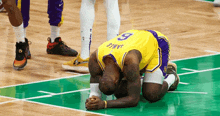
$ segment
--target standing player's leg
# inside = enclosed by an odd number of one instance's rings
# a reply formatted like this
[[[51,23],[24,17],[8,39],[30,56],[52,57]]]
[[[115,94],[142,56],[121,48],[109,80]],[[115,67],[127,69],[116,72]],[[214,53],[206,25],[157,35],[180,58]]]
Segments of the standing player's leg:
[[[107,22],[107,40],[109,40],[115,37],[119,34],[120,22],[120,15],[119,11],[118,0],[104,0],[105,10],[106,8]]]
[[[21,2],[22,2],[21,0],[19,4],[18,2],[18,6],[17,8],[15,0],[2,0],[3,2],[3,6],[6,10],[8,13],[9,20],[14,30],[16,37],[17,40],[16,45],[16,56],[13,65],[14,69],[19,70],[23,69],[26,66],[27,62],[27,58],[30,58],[30,53],[29,48],[28,41],[29,40],[25,39],[24,29],[24,25],[21,12],[22,11],[21,7],[23,6]],[[19,10],[20,8],[21,10],[21,11]],[[27,7],[29,7],[28,5]]]
[[[72,70],[82,72],[89,72],[88,68],[88,64],[90,53],[90,47],[92,39],[92,31],[95,15],[94,4],[95,6],[95,0],[82,0],[81,4],[80,13],[80,21],[81,39],[81,54],[76,57],[78,58],[76,58],[71,61],[67,62],[62,65],[63,68],[67,70]]]
[[[51,30],[51,34],[49,38],[48,37],[47,52],[49,54],[53,54],[69,56],[75,56],[79,53],[76,50],[72,49],[66,45],[64,43],[61,39],[60,34],[60,27],[63,23],[63,18],[62,11],[63,13],[64,4],[63,0],[48,0],[48,10],[47,12],[49,16],[49,21]]]

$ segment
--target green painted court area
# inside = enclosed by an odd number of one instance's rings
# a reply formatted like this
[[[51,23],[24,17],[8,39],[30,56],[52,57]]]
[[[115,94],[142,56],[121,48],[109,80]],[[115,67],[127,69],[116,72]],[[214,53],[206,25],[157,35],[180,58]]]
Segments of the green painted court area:
[[[203,116],[220,115],[220,83],[220,54],[213,55],[194,58],[178,60],[174,61],[177,65],[181,83],[179,85],[177,90],[173,92],[168,92],[163,99],[155,103],[149,103],[142,97],[137,107],[130,108],[110,109],[105,109],[94,111],[96,113],[119,116],[125,115],[128,116],[145,116],[149,115],[160,116],[174,115],[181,116],[196,116],[194,115]],[[79,110],[86,111],[85,106],[85,101],[89,95],[89,75],[79,75],[81,76],[66,77],[58,79],[39,82],[6,87],[0,87],[0,95],[3,96],[35,102],[41,103],[41,104],[57,106],[65,108],[75,109]]]
[[[215,1],[213,0],[197,0],[195,1],[207,2],[213,3]]]

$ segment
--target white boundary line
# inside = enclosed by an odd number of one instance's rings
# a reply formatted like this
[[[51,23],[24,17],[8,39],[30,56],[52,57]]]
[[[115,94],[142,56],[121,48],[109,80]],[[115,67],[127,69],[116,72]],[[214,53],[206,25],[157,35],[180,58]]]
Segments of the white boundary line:
[[[181,84],[188,85],[190,83],[180,82],[178,83]]]
[[[19,101],[23,101],[27,102],[34,103],[42,105],[52,106],[53,107],[62,108],[70,110],[83,112],[88,113],[100,115],[107,116],[113,116],[111,115],[110,115],[98,113],[93,112],[89,111],[81,110],[73,108],[70,108],[62,106],[53,105],[39,102],[31,101],[28,100],[40,98],[50,97],[53,95],[46,95],[34,97],[21,99],[11,97],[1,96],[0,94],[0,97],[12,99],[14,100],[4,102],[0,102],[0,106],[1,105],[13,102]],[[85,91],[87,89],[80,89],[82,90],[77,90],[73,92]],[[58,93],[60,94],[64,94],[68,92],[63,92],[65,93]]]
[[[4,102],[0,102],[0,106],[1,105],[9,103],[19,101],[23,101],[27,102],[34,103],[42,105],[45,105],[53,107],[61,108],[75,111],[80,111],[81,112],[94,114],[106,116],[113,116],[111,115],[110,115],[98,113],[93,112],[89,111],[79,110],[80,109],[69,108],[67,107],[54,105],[43,103],[32,101],[27,100],[29,99],[25,99],[11,98],[15,100]],[[6,97],[9,98],[11,97]]]
[[[59,93],[54,93],[43,91],[38,91],[38,92],[50,94],[51,96],[60,95],[64,94],[73,93],[77,92],[90,90],[90,88],[87,88],[78,90],[63,92]]]
[[[14,100],[2,102],[0,102],[0,106],[1,105],[13,102],[20,101],[19,99],[16,99]]]
[[[203,70],[199,70],[195,72],[190,72],[178,74],[179,76],[184,75],[196,73],[203,72],[211,71],[218,70],[220,69],[220,67],[216,68]]]
[[[0,87],[0,89],[3,88],[11,87],[23,85],[34,84],[35,83],[44,82],[56,80],[64,79],[71,78],[75,78],[80,76],[89,75],[87,74],[80,74],[71,76],[62,77],[53,79],[38,81],[32,82],[19,84],[15,85],[4,86]]]
[[[220,52],[209,50],[205,50],[205,52],[213,53],[216,54],[220,54]]]
[[[112,116],[114,115],[109,115],[105,114],[97,113],[89,111],[82,110],[71,108],[60,106],[48,104],[38,102],[32,101],[25,100],[27,101],[25,102],[36,103],[37,104],[50,106],[60,108],[66,109],[70,110],[83,112],[88,113],[100,115],[107,116]]]
[[[182,91],[168,91],[168,93],[186,93],[199,94],[209,94],[206,92],[194,92]]]
[[[193,72],[197,72],[198,70],[191,69],[187,68],[180,68],[183,70],[192,71]]]
[[[211,56],[220,55],[220,54],[208,54],[210,55],[205,55],[193,57],[185,58],[173,60],[170,61],[178,61],[183,60],[194,59],[198,58]]]
[[[201,0],[196,0],[194,1],[205,2],[210,3],[214,3],[214,2]]]

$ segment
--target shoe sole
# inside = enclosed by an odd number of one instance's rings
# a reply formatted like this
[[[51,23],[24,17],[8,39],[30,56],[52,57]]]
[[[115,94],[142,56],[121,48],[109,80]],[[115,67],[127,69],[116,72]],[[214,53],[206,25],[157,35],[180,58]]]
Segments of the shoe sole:
[[[13,67],[14,69],[20,71],[18,70],[23,70],[24,68],[27,64],[27,59],[26,61],[23,65],[18,67],[16,65],[15,67],[13,63]]]
[[[61,54],[57,53],[47,52],[47,54],[56,55],[69,56],[74,56],[74,57],[78,55],[79,54],[68,55],[70,54]]]
[[[29,50],[28,52],[27,59],[31,59],[31,54]]]
[[[66,65],[62,65],[62,68],[66,70],[68,70],[80,72],[85,73],[89,73],[89,71],[88,67],[83,66],[79,66],[75,67]]]

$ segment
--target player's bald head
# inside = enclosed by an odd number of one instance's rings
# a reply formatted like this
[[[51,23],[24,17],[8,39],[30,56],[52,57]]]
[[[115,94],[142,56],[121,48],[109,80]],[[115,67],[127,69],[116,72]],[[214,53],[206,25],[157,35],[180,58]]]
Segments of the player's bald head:
[[[104,94],[109,95],[113,94],[115,92],[116,88],[116,84],[115,84],[113,79],[109,76],[102,76],[104,77],[100,78],[99,83],[99,88]]]

